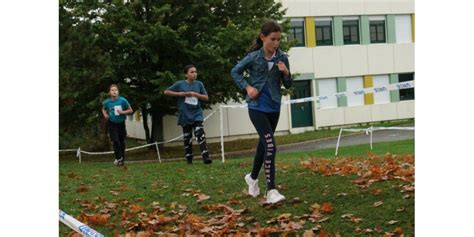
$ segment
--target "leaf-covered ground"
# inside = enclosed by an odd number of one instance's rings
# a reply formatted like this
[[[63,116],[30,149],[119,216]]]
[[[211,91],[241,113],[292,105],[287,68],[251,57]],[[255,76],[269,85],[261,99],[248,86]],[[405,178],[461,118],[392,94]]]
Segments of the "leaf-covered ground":
[[[368,152],[368,145],[340,148],[340,157],[333,158],[334,149],[277,155],[277,183],[279,191],[288,199],[279,205],[265,205],[263,195],[253,198],[247,195],[243,176],[250,171],[252,162],[250,157],[228,160],[224,163],[217,161],[208,167],[197,161],[191,166],[183,162],[157,163],[140,163],[128,164],[124,167],[115,167],[110,163],[98,163],[88,162],[80,165],[74,162],[62,162],[59,166],[59,187],[60,209],[88,224],[106,236],[174,236],[195,235],[214,236],[229,235],[238,236],[273,235],[304,236],[414,236],[414,140],[374,144],[374,152]],[[68,227],[60,223],[60,236],[75,236]],[[266,184],[260,180],[259,185],[263,194]]]

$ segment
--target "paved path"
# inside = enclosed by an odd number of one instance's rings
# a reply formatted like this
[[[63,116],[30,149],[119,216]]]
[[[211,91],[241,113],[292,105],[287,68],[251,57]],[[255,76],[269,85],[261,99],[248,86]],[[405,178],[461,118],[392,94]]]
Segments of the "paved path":
[[[282,145],[277,145],[278,152],[287,153],[293,152],[308,151],[328,148],[332,148],[335,150],[337,141],[337,137],[333,138],[328,138],[317,140],[303,142],[299,143]],[[402,130],[381,130],[373,132],[373,143],[383,142],[398,141],[405,140],[414,139],[414,131]],[[355,145],[368,144],[370,143],[370,136],[363,133],[349,133],[341,138],[340,143],[340,147],[351,146]],[[226,153],[226,157],[245,156],[252,156],[256,150],[247,150],[240,152],[232,152]]]

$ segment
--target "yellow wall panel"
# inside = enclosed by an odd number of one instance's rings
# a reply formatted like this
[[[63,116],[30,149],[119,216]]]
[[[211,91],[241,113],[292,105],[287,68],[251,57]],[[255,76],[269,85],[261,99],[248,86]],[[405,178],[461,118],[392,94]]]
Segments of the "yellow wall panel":
[[[305,24],[306,40],[307,44],[305,45],[308,47],[315,47],[316,45],[315,26],[315,24],[314,17],[305,17]]]
[[[366,75],[365,77],[364,75],[363,85],[364,83],[364,88],[368,88],[373,87],[373,77],[370,75]],[[373,93],[369,93],[364,95],[365,104],[367,105],[374,104],[374,95]]]

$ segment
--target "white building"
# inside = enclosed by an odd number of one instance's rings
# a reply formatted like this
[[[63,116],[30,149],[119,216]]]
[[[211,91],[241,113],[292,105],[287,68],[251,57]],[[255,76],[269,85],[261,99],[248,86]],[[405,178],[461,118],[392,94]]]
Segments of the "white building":
[[[292,74],[299,73],[293,84],[296,93],[293,97],[285,96],[284,100],[326,95],[376,86],[382,86],[399,82],[414,80],[414,0],[281,0],[283,7],[287,8],[286,17],[291,19],[292,28],[289,37],[298,41],[297,45],[288,51]],[[321,102],[311,102],[282,106],[277,133],[295,133],[327,127],[381,121],[414,118],[414,88],[404,90],[337,98],[333,97]],[[256,136],[256,132],[248,117],[247,109],[232,108],[223,110],[224,134],[226,140],[252,136]],[[176,125],[176,116],[167,116],[163,119],[164,139],[169,140],[182,134],[182,128]],[[218,139],[220,135],[219,112],[204,122],[207,136],[210,141]],[[127,129],[129,137],[145,138],[139,115],[127,120]],[[206,116],[213,110],[205,111]],[[216,105],[212,108],[217,109],[220,105]]]

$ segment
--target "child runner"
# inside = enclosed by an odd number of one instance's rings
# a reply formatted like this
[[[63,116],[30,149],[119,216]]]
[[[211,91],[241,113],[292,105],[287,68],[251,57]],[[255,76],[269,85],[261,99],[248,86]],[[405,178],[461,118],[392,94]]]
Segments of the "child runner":
[[[231,75],[235,82],[245,93],[249,116],[251,121],[259,135],[259,140],[254,159],[252,171],[245,176],[245,180],[248,185],[248,193],[256,198],[260,192],[257,177],[263,164],[264,170],[267,189],[266,198],[268,203],[276,203],[285,199],[285,197],[277,191],[275,184],[275,164],[276,146],[274,134],[279,119],[281,103],[281,83],[287,88],[291,87],[292,81],[287,55],[279,48],[282,29],[280,25],[274,21],[268,21],[262,26],[254,44],[250,48],[248,53],[231,71]],[[243,79],[244,71],[249,71],[249,78]]]
[[[116,165],[123,166],[125,159],[125,141],[126,133],[125,122],[127,114],[132,114],[133,110],[126,98],[119,96],[119,92],[117,84],[112,84],[109,88],[109,94],[110,98],[107,99],[103,102],[102,111],[103,116],[107,119],[108,123],[108,129],[110,137],[113,142],[113,146],[114,150],[115,158],[114,164]]]
[[[212,161],[209,156],[203,125],[203,112],[200,104],[200,100],[207,101],[209,100],[206,89],[201,81],[196,80],[197,76],[197,71],[195,65],[187,65],[184,70],[186,80],[179,80],[163,92],[165,95],[178,97],[178,105],[179,109],[178,118],[178,125],[181,125],[183,129],[183,135],[185,151],[185,157],[188,164],[192,164],[193,157],[192,144],[192,134],[193,132],[200,146],[204,164],[211,164]]]

